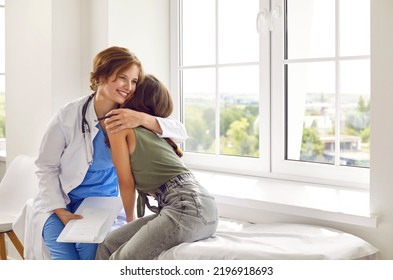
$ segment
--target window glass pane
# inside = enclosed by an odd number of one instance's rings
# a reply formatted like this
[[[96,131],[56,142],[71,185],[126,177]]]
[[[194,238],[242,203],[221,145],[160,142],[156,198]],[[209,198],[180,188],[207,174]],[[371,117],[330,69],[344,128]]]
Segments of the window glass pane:
[[[333,57],[335,53],[335,0],[291,0],[287,2],[287,29],[288,51],[288,59],[310,58],[317,57]]]
[[[354,61],[344,61],[340,63],[341,97],[341,117],[340,164],[350,166],[369,167],[370,153],[370,70],[369,60],[356,60]]]
[[[0,73],[5,73],[5,19],[4,8],[2,7],[0,7]],[[1,2],[0,4],[1,6]]]
[[[192,152],[215,153],[215,141],[216,112],[215,108],[216,104],[216,86],[215,69],[211,68],[212,69],[188,69],[182,71],[183,98],[185,114],[184,122],[189,136],[185,144],[185,151]]]
[[[220,114],[220,154],[259,157],[259,151],[259,75],[258,66],[243,66],[241,67],[227,67],[219,69]]]
[[[370,55],[370,0],[340,0],[340,56],[366,55]]]
[[[216,60],[215,53],[215,37],[215,1],[207,0],[182,0],[182,12],[183,12],[181,25],[182,29],[181,36],[182,34],[182,65],[186,66],[189,65],[207,65],[214,64]]]
[[[218,16],[218,43],[219,63],[228,63],[245,62],[258,61],[259,55],[259,40],[255,25],[255,18],[258,11],[259,4],[259,0],[222,0],[218,2],[219,11]]]
[[[334,154],[335,128],[334,130],[335,118],[335,66],[334,62],[315,62],[313,63],[300,63],[288,65],[287,84],[287,103],[288,107],[287,116],[287,159],[326,163],[334,163],[334,156],[330,157],[325,153],[329,153],[333,149]]]

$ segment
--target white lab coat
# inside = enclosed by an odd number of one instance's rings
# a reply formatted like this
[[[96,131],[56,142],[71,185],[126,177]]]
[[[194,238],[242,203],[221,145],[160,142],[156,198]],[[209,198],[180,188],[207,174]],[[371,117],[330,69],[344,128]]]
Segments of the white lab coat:
[[[68,193],[75,188],[82,182],[89,167],[87,159],[85,144],[82,131],[82,108],[88,97],[82,97],[64,106],[54,117],[50,122],[46,132],[44,135],[36,162],[38,169],[36,173],[39,180],[39,192],[34,201],[25,207],[16,223],[15,228],[24,228],[24,236],[19,236],[20,240],[24,240],[24,253],[25,259],[50,259],[48,250],[43,242],[42,233],[44,223],[53,212],[54,209],[61,208],[65,208],[70,201]],[[184,126],[179,122],[173,119],[167,118],[168,119],[157,118],[163,132],[162,137],[169,137],[173,139],[177,142],[181,142],[185,140],[187,136]],[[91,134],[85,133],[86,137],[90,137],[88,142],[93,150],[93,141],[98,132],[93,99],[89,104],[86,113],[86,118],[91,130]]]

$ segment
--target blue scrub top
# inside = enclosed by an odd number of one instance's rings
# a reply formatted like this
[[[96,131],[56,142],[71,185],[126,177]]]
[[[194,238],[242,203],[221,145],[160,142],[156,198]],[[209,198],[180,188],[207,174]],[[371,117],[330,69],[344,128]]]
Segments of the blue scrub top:
[[[105,144],[105,135],[100,125],[96,124],[99,131],[93,141],[94,150],[93,163],[89,168],[81,184],[70,192],[69,195],[71,202],[67,207],[74,213],[76,209],[83,200],[84,198],[92,196],[118,196],[118,180],[116,171],[114,167],[109,147]]]

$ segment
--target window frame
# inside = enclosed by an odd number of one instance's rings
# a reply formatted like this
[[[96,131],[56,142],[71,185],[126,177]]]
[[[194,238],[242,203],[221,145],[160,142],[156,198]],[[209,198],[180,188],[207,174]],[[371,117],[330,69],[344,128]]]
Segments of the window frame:
[[[265,141],[259,143],[260,153],[269,153],[268,157],[251,158],[237,157],[224,155],[204,154],[189,152],[185,152],[183,158],[184,162],[191,168],[213,170],[221,172],[258,176],[264,174],[263,176],[268,176],[270,171],[269,168],[270,164],[269,160],[270,156],[269,148],[270,144],[270,138],[266,138]],[[170,1],[171,47],[171,64],[170,87],[177,109],[173,114],[184,122],[184,107],[181,101],[182,97],[182,93],[180,89],[181,77],[179,70],[186,69],[196,69],[202,66],[179,66],[181,53],[177,51],[179,45],[181,45],[181,39],[178,35],[178,32],[171,32],[174,30],[180,30],[179,18],[181,6],[180,5],[181,1],[177,0]],[[263,64],[259,63],[259,69],[260,73],[264,73],[265,81],[260,80],[260,89],[259,97],[264,105],[259,107],[259,113],[262,118],[270,118],[270,96],[266,93],[270,92],[269,64]],[[264,59],[268,61],[270,45],[266,45],[259,49],[260,57],[264,57]],[[262,125],[260,122],[259,128],[260,134],[264,134],[268,135],[270,130],[270,126]],[[270,34],[267,32],[259,37],[259,41],[270,40]],[[226,64],[221,64],[217,63],[213,65],[209,65],[209,67],[219,68],[229,66]],[[269,6],[262,5],[260,0],[260,9],[264,9],[268,10]],[[239,169],[240,165],[244,168]],[[216,83],[218,78],[216,75]],[[264,91],[264,95],[260,94]]]
[[[274,114],[272,116],[272,122],[281,124],[279,129],[272,125],[272,143],[276,143],[272,147],[272,173],[276,173],[287,174],[284,176],[297,180],[304,180],[311,182],[365,189],[369,188],[369,168],[365,168],[333,165],[289,160],[285,159],[286,139],[285,125],[287,116],[286,107],[285,71],[284,66],[285,62],[284,51],[284,18],[280,21],[275,21],[276,29],[282,32],[272,32],[272,90],[273,93],[279,92],[281,94],[272,94],[272,106]],[[284,0],[272,0],[272,7],[280,6],[284,8]],[[336,56],[327,60],[336,62],[345,60]],[[339,34],[335,34],[336,40],[336,44],[339,44]],[[364,58],[364,56],[353,57],[351,59]],[[365,57],[370,59],[370,56]]]
[[[264,30],[260,31],[260,74],[261,78],[260,83],[260,104],[259,112],[263,119],[270,120],[264,123],[260,122],[260,135],[269,135],[269,137],[260,137],[265,140],[260,142],[260,155],[268,155],[267,157],[249,158],[231,156],[204,154],[185,152],[183,160],[190,168],[243,175],[290,180],[313,183],[364,189],[369,189],[369,168],[363,168],[329,165],[325,164],[285,160],[285,127],[286,123],[284,73],[284,67],[282,63],[284,56],[284,24],[283,15],[278,19],[274,19],[272,32]],[[180,64],[181,51],[177,51],[181,41],[179,34],[181,27],[179,23],[180,7],[181,0],[170,0],[170,40],[171,46],[170,87],[176,109],[174,115],[184,122],[184,108],[182,103],[181,78],[179,73],[182,68]],[[260,0],[259,11],[256,11],[255,16],[262,11],[271,11],[271,7],[280,6],[284,12],[284,0]],[[263,45],[262,42],[270,42]]]

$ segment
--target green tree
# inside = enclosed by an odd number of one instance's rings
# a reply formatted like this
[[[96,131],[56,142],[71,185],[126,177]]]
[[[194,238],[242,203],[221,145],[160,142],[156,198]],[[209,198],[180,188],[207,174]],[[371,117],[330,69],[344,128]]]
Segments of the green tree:
[[[214,140],[214,119],[208,119],[209,112],[212,110],[209,108],[206,109],[204,105],[188,105],[186,108],[186,113],[187,111],[185,122],[186,129],[189,137],[186,141],[186,151],[197,152],[207,152],[211,144]]]
[[[346,119],[345,123],[347,128],[352,129],[357,131],[357,135],[358,135],[362,132],[361,131],[370,126],[370,102],[366,103],[363,97],[360,97],[357,105],[356,109],[349,113]]]
[[[259,107],[256,105],[246,105],[248,106],[240,105],[221,107],[220,120],[220,135],[225,135],[228,130],[230,126],[233,122],[242,118],[246,118],[250,124],[255,122],[259,114]],[[253,133],[253,127],[251,126],[246,127],[248,133]]]
[[[221,147],[221,153],[224,154],[231,155],[254,156],[258,155],[258,138],[254,135],[248,133],[247,130],[250,126],[250,124],[246,118],[241,118],[240,120],[236,120],[232,123],[231,123],[226,135],[221,137],[220,141]]]
[[[258,115],[259,111],[256,105],[245,106],[241,105],[222,107],[220,114],[220,153],[228,155],[255,156],[259,156],[259,140]],[[216,112],[213,106],[206,106],[206,104],[190,104],[186,106],[186,115],[185,124],[189,137],[186,142],[186,151],[216,153],[216,145],[215,134],[216,124],[215,120]]]
[[[0,138],[4,138],[6,137],[5,132],[6,121],[5,120],[5,116],[0,116]]]
[[[366,127],[366,128],[362,130],[360,134],[361,140],[364,143],[369,143],[370,141],[370,127]]]
[[[220,135],[225,135],[227,131],[228,131],[231,124],[235,121],[240,119],[244,114],[243,110],[238,106],[230,106],[232,107],[226,106],[228,107],[223,107],[221,108],[220,119]]]
[[[316,127],[312,127],[306,128],[306,127],[303,129],[302,142],[300,160],[315,160],[322,155],[323,155],[324,150],[324,146],[320,138],[318,131]]]

